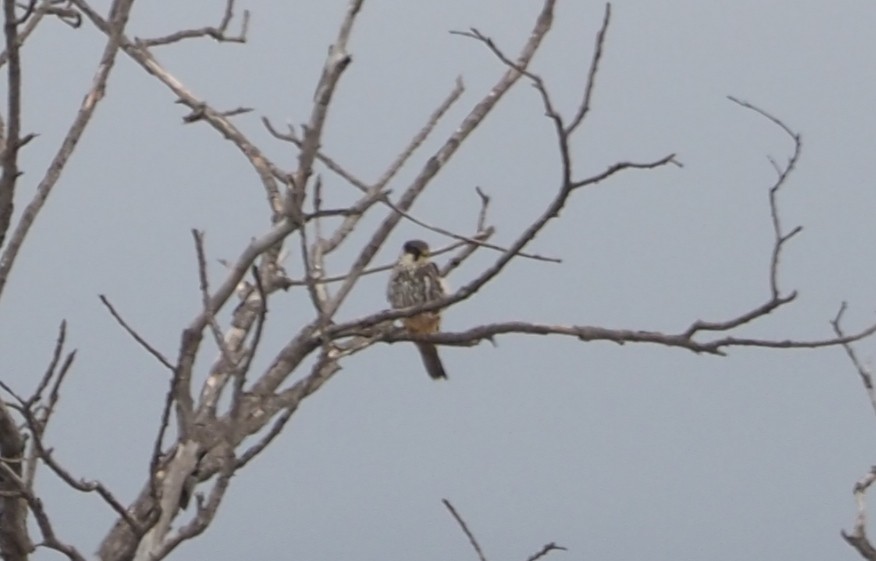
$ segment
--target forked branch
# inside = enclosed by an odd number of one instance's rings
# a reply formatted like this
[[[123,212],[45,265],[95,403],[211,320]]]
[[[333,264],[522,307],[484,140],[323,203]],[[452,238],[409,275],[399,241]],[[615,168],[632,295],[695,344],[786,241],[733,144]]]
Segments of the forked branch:
[[[446,499],[442,499],[442,502],[460,527],[475,551],[478,557],[479,561],[488,561],[479,543],[468,525],[452,504]],[[542,548],[528,557],[526,561],[536,561],[545,556],[552,551],[566,551],[566,548],[555,544],[554,542],[550,542],[542,547]]]

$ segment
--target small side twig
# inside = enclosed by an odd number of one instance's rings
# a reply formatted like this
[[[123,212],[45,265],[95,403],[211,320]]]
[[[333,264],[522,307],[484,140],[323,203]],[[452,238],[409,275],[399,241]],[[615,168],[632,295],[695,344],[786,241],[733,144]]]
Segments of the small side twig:
[[[778,298],[780,293],[778,282],[779,264],[782,251],[786,243],[803,230],[802,226],[797,226],[786,233],[783,229],[778,208],[777,198],[780,191],[795,168],[802,152],[802,139],[800,134],[795,132],[782,120],[763,109],[751,103],[728,95],[729,100],[766,118],[783,130],[792,140],[794,144],[794,150],[785,165],[781,166],[773,159],[769,159],[777,174],[777,179],[769,190],[769,202],[771,218],[775,239],[771,257],[770,274],[770,286],[774,298]]]
[[[590,105],[596,82],[596,78],[603,52],[606,34],[610,23],[611,13],[611,3],[606,3],[602,25],[596,37],[594,51],[590,64],[587,80],[582,102],[579,104],[577,112],[564,130],[565,135],[572,135],[584,120],[590,109]]]
[[[237,35],[228,35],[228,28],[233,17],[235,0],[227,0],[225,10],[219,26],[209,26],[196,29],[186,29],[161,37],[149,39],[140,39],[136,42],[145,47],[150,47],[166,45],[176,43],[182,40],[209,37],[219,42],[236,43],[246,43],[250,19],[250,11],[244,9],[240,30]]]
[[[66,320],[62,320],[58,330],[58,334],[50,363],[32,395],[28,400],[28,404],[32,404],[37,402],[41,399],[41,395],[50,382],[55,372],[60,361],[66,339]]]
[[[446,499],[442,499],[442,502],[454,518],[469,541],[478,556],[479,561],[487,561],[482,549],[477,540],[465,521],[451,503]],[[542,547],[541,549],[528,557],[526,561],[536,561],[545,556],[552,551],[561,550],[566,552],[566,548],[555,544],[554,542],[550,542]]]
[[[482,549],[473,534],[468,527],[466,523],[453,506],[447,499],[442,499],[442,502],[459,525],[471,544],[477,554],[480,561],[487,561]]]
[[[875,414],[876,412],[876,390],[873,383],[872,375],[868,369],[859,358],[855,350],[850,343],[843,343],[842,346],[848,357],[856,369],[867,394]],[[841,325],[842,319],[847,309],[847,303],[843,301],[834,319],[830,322],[834,332],[839,338],[845,338],[846,334]]]
[[[529,557],[528,557],[526,561],[535,561],[545,556],[552,551],[567,551],[567,548],[557,545],[553,542],[551,542],[542,547],[543,548]]]
[[[237,362],[227,345],[224,336],[213,312],[211,308],[211,300],[207,272],[206,259],[204,247],[204,233],[193,228],[192,233],[194,239],[197,257],[199,281],[199,286],[202,297],[203,312],[206,314],[207,322],[214,340],[229,368],[233,369]]]
[[[148,352],[154,357],[166,368],[172,372],[175,370],[174,365],[159,351],[147,341],[133,328],[126,322],[116,310],[105,295],[100,294],[99,298],[111,315],[130,336]]]

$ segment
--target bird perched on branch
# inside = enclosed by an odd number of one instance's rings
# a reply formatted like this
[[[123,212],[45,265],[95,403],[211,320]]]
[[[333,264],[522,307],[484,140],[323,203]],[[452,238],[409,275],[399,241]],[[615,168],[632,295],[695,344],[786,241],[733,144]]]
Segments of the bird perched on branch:
[[[430,252],[427,244],[420,240],[412,240],[405,243],[401,255],[392,270],[387,290],[387,298],[393,308],[398,309],[421,305],[444,297],[447,292],[445,283],[436,264],[430,260]],[[440,329],[440,311],[434,310],[403,318],[403,325],[410,334],[426,334],[437,333]],[[446,374],[434,343],[415,342],[429,376],[434,379],[447,379]]]

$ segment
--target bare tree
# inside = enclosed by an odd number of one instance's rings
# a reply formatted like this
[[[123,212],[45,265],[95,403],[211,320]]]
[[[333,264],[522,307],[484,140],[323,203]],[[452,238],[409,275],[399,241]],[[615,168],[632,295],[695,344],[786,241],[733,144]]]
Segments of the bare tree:
[[[320,148],[326,119],[345,72],[352,62],[350,40],[364,0],[350,0],[327,56],[306,122],[297,128],[277,128],[268,117],[262,121],[276,140],[296,147],[298,160],[289,168],[275,162],[234,124],[234,117],[247,113],[249,108],[217,108],[196,96],[154,56],[157,48],[205,38],[221,42],[246,43],[249,13],[236,17],[235,1],[228,0],[219,25],[178,31],[162,37],[134,38],[126,31],[134,0],[114,0],[108,14],[99,13],[87,0],[3,0],[5,49],[0,60],[7,70],[8,100],[3,123],[0,189],[0,297],[27,235],[59,180],[102,99],[117,58],[124,54],[167,89],[190,111],[183,122],[211,128],[238,149],[266,194],[265,228],[228,264],[224,278],[209,280],[204,232],[191,232],[200,281],[201,310],[179,332],[177,356],[164,356],[104,295],[100,298],[112,318],[169,374],[167,392],[142,490],[130,504],[123,504],[105,484],[76,477],[53,454],[43,435],[60,397],[65,376],[74,368],[75,353],[66,347],[66,323],[61,322],[53,355],[35,390],[26,396],[3,382],[7,400],[0,403],[0,550],[5,560],[27,559],[35,547],[51,548],[76,561],[86,558],[77,547],[57,534],[33,480],[41,465],[78,492],[97,493],[118,518],[101,542],[97,556],[106,561],[162,559],[183,542],[201,534],[214,519],[233,477],[271,444],[303,402],[339,372],[343,360],[381,343],[413,342],[470,347],[505,334],[569,335],[583,342],[647,343],[720,356],[740,347],[795,349],[848,345],[874,333],[876,324],[849,335],[841,331],[821,340],[759,339],[735,335],[739,328],[778,312],[797,298],[779,283],[782,250],[801,228],[782,224],[778,198],[801,155],[801,137],[773,115],[747,102],[731,99],[786,132],[791,142],[791,156],[774,164],[776,176],[768,198],[774,236],[763,302],[730,317],[695,320],[678,333],[513,321],[475,325],[458,332],[415,334],[397,326],[395,321],[452,307],[484,290],[515,259],[558,261],[557,257],[532,254],[526,248],[551,220],[557,219],[573,194],[624,174],[682,165],[674,153],[657,154],[649,160],[612,162],[596,175],[584,176],[577,170],[570,143],[587,119],[611,20],[611,5],[606,5],[579,100],[570,112],[559,109],[547,83],[530,65],[552,25],[556,0],[545,0],[524,43],[516,49],[499,45],[476,28],[455,33],[494,54],[498,78],[434,151],[417,164],[414,157],[464,91],[462,80],[453,85],[450,92],[375,182],[362,179]],[[491,242],[495,229],[489,224],[489,195],[478,189],[474,231],[462,233],[424,222],[411,213],[412,205],[513,87],[521,83],[534,85],[540,107],[553,130],[560,166],[552,200],[505,247]],[[20,173],[18,154],[30,139],[21,123],[21,52],[35,28],[53,18],[87,33],[97,30],[106,40],[79,111],[44,171],[32,197],[15,192]],[[386,272],[391,266],[374,260],[400,222],[409,221],[449,241],[433,253],[450,255],[440,272],[445,277],[476,252],[492,252],[493,262],[439,299],[403,309],[376,309],[364,316],[341,320],[341,312],[356,284],[367,275]],[[269,303],[289,291],[306,291],[313,309],[279,350],[260,349],[273,357],[264,369],[253,368],[253,358],[261,345]],[[332,174],[359,192],[357,202],[337,209],[323,206],[323,174]],[[326,257],[345,245],[359,247],[339,275],[327,273]],[[869,559],[876,559],[861,524],[847,539]],[[194,382],[195,365],[210,361],[210,340],[220,349],[199,388]],[[483,560],[481,548],[449,501],[444,502]],[[398,180],[401,169],[414,169],[414,178],[405,185]],[[362,220],[366,214],[383,218],[369,231]],[[560,547],[550,543],[529,558],[535,560]],[[286,274],[286,260],[303,273],[295,279]],[[14,221],[13,204],[24,201],[23,211]],[[37,537],[28,532],[27,517],[35,520]],[[862,492],[874,480],[872,474],[858,486]],[[190,499],[194,499],[193,515],[184,515]],[[219,320],[220,312],[229,312],[230,320]]]

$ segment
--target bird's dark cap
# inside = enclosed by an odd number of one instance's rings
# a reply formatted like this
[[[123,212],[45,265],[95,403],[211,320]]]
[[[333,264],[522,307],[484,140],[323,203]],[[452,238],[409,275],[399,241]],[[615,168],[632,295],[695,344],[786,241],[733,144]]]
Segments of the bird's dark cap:
[[[417,257],[423,256],[429,254],[429,248],[427,243],[421,240],[410,240],[405,243],[403,247],[403,252],[411,254]]]

